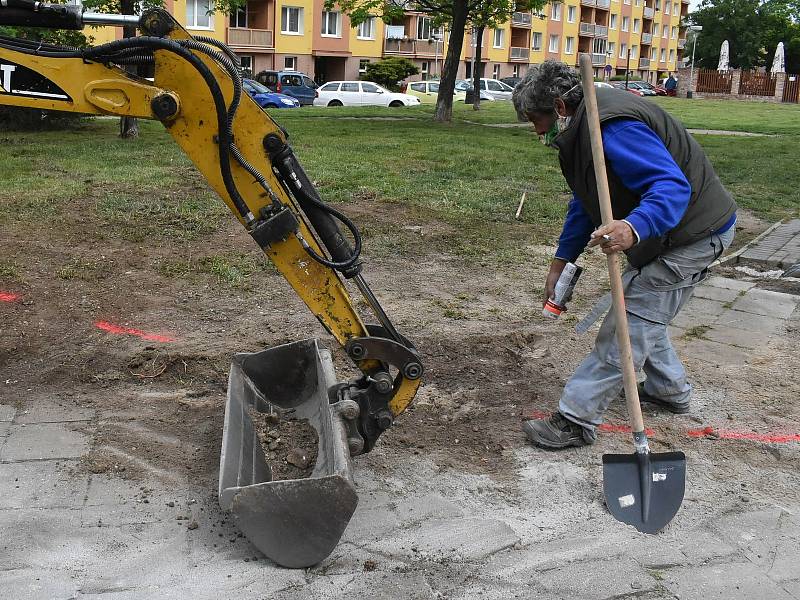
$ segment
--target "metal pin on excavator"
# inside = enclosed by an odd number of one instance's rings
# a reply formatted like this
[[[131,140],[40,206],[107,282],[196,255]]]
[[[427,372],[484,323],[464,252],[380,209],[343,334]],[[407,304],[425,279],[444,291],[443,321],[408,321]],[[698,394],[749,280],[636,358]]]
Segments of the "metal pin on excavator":
[[[2,0],[0,24],[77,30],[89,25],[135,25],[142,35],[84,49],[66,48],[18,38],[0,37],[0,104],[89,114],[129,116],[160,121],[320,322],[330,332],[362,373],[358,379],[338,384],[329,354],[314,339],[299,341],[260,352],[236,355],[231,366],[223,435],[219,482],[219,503],[233,514],[241,530],[267,557],[286,567],[308,567],[328,556],[338,542],[358,503],[353,483],[350,457],[369,451],[414,398],[424,370],[414,346],[395,329],[361,274],[359,231],[348,218],[322,201],[287,143],[287,134],[243,92],[238,58],[223,44],[212,38],[192,38],[165,10],[153,9],[136,16],[88,13],[78,6],[22,0]],[[279,413],[286,410],[309,421],[319,435],[318,459],[309,479],[274,481],[250,415],[252,410]],[[364,325],[342,279],[352,279],[380,324]],[[150,65],[154,70],[153,82],[125,72],[127,65]],[[353,247],[339,230],[340,222],[353,234]]]

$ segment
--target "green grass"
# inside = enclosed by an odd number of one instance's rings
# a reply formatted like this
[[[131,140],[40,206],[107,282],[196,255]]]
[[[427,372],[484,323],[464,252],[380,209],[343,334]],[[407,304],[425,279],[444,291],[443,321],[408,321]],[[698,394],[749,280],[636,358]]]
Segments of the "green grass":
[[[193,260],[187,260],[165,259],[156,265],[156,269],[160,274],[170,278],[192,279],[200,275],[209,275],[218,283],[225,287],[240,289],[249,289],[252,276],[259,273],[270,272],[277,272],[267,258],[259,253],[227,252],[207,256]]]

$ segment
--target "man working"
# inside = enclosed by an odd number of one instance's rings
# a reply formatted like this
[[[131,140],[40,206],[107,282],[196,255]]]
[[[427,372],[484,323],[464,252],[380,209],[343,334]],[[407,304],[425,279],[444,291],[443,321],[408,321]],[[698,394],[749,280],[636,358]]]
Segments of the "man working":
[[[674,76],[670,73],[666,81],[664,86],[667,92],[668,96],[672,97],[676,96],[677,86],[677,81]]]
[[[573,193],[554,260],[546,280],[545,300],[553,295],[554,286],[567,261],[575,261],[586,246],[600,246],[604,253],[625,252],[630,265],[623,278],[634,364],[647,375],[640,389],[640,398],[677,414],[688,412],[691,389],[684,369],[671,345],[666,328],[692,294],[694,286],[706,277],[708,267],[733,241],[737,205],[721,183],[700,146],[678,121],[652,103],[621,90],[602,88],[596,90],[614,219],[608,226],[602,226],[582,89],[577,75],[563,63],[548,61],[532,69],[514,91],[513,102],[520,119],[531,121],[544,143],[558,150],[562,172]],[[593,348],[565,385],[557,412],[547,419],[525,421],[523,429],[530,440],[540,446],[554,449],[592,444],[606,409],[623,387],[613,312],[604,319]]]

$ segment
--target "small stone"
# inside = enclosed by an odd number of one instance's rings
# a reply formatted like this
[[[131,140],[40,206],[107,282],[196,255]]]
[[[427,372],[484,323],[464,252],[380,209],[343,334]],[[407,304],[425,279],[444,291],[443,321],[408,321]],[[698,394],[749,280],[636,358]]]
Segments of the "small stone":
[[[172,501],[168,502],[165,504],[169,507],[174,507],[175,505],[176,504]]]
[[[371,572],[376,570],[377,566],[377,565],[376,561],[367,559],[369,560],[365,560],[363,567],[364,571]]]
[[[742,502],[746,503],[750,501],[750,499],[748,497],[744,496],[742,496],[741,499]]]
[[[636,581],[635,581],[630,584],[632,589],[637,590],[642,588],[642,584],[640,582]]]
[[[306,469],[309,465],[310,460],[308,454],[305,450],[298,448],[292,448],[289,452],[286,458],[287,462],[301,469]]]
[[[276,450],[279,446],[279,439],[275,439],[277,440],[270,441],[267,446],[268,446],[268,450],[272,451]]]
[[[198,528],[199,526],[197,522],[195,521],[193,521],[187,526],[189,530],[194,530]]]

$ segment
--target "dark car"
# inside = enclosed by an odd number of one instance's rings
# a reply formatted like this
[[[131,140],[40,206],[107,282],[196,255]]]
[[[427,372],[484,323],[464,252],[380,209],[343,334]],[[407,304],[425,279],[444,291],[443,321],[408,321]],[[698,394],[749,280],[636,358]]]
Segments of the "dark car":
[[[517,87],[515,86],[523,79],[520,77],[504,77],[506,78],[501,78],[500,81],[513,88]]]
[[[639,90],[645,96],[656,96],[658,95],[654,87],[648,83],[643,81],[629,81],[629,87]]]
[[[300,104],[297,99],[287,95],[274,92],[265,86],[254,80],[248,79],[243,79],[243,87],[247,94],[254,99],[261,108],[299,108]]]
[[[317,84],[310,78],[304,74],[296,71],[282,71],[266,70],[258,73],[254,78],[260,83],[271,89],[272,91],[288,95],[298,99],[301,105],[313,105],[317,92],[316,93]]]

